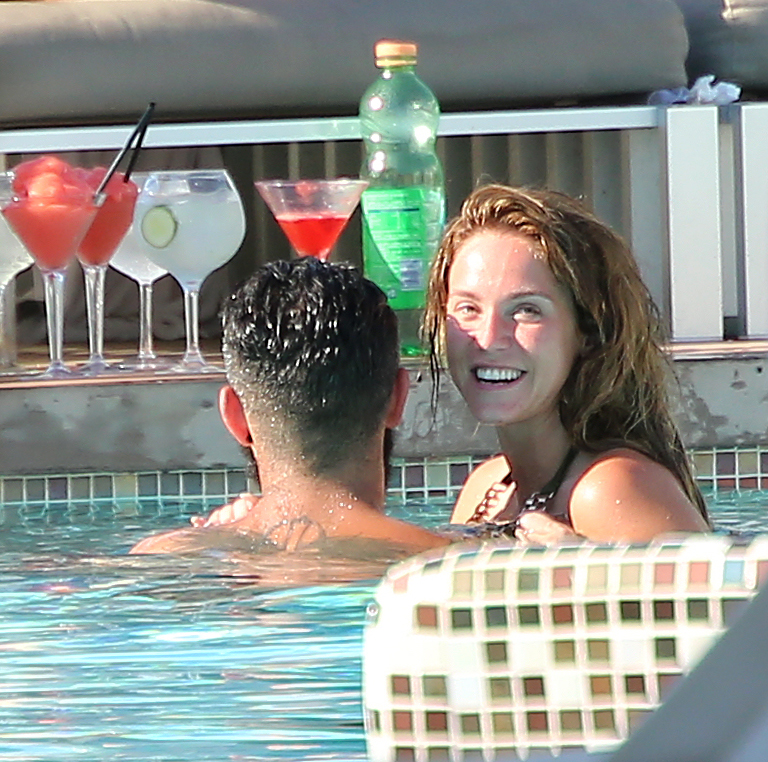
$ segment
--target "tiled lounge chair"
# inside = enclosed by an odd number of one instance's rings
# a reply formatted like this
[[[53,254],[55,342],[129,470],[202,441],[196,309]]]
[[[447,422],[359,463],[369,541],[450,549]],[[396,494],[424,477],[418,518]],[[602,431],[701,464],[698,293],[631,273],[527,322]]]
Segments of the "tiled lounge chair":
[[[732,623],[768,575],[768,536],[751,540],[702,535],[656,542],[648,546],[573,545],[554,549],[523,549],[489,543],[477,546],[459,545],[413,558],[392,568],[379,586],[364,635],[363,696],[370,758],[375,762],[444,760],[521,760],[579,750],[602,751],[616,747],[668,696],[671,689],[698,661],[716,638]]]

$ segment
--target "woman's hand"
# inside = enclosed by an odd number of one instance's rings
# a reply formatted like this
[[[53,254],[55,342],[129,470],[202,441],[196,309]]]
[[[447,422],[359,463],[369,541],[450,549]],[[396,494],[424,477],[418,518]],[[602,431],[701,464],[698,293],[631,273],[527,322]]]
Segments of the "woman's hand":
[[[215,509],[207,516],[191,516],[190,521],[193,527],[200,528],[215,526],[220,526],[237,521],[249,513],[258,503],[261,497],[250,493],[241,493],[238,498],[231,503],[221,506]]]
[[[581,535],[577,534],[570,526],[542,511],[528,511],[519,517],[515,537],[521,545],[538,545],[549,546],[576,540],[580,541],[584,539]]]

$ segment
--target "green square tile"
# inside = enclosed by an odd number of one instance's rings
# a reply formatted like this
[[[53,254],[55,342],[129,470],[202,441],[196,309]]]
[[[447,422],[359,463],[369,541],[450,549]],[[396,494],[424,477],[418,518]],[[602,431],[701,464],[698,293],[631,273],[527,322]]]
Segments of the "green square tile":
[[[505,677],[489,678],[489,689],[490,695],[492,700],[506,699],[510,698],[512,694],[511,689],[511,684],[509,679]]]
[[[4,503],[19,502],[23,502],[24,498],[24,480],[19,478],[4,478],[2,481],[2,498]]]
[[[210,473],[203,473],[203,483],[204,493],[206,496],[227,498],[225,477],[223,473],[219,472],[212,472]]]
[[[521,606],[523,605],[517,607],[518,621],[521,626],[540,626],[540,614],[538,606]]]
[[[539,570],[523,568],[518,571],[518,592],[523,593],[537,592],[539,587]]]
[[[676,657],[676,642],[675,638],[657,637],[654,641],[655,657],[660,660],[674,660]]]
[[[438,697],[443,698],[447,697],[447,687],[446,678],[443,676],[424,676],[422,679],[422,688],[424,696],[433,697]]]
[[[113,477],[109,475],[95,475],[92,480],[93,490],[93,499],[110,499],[114,497],[114,490]]]
[[[451,625],[453,630],[472,629],[473,625],[472,612],[470,609],[451,609]]]
[[[46,478],[41,478],[30,477],[25,479],[25,502],[44,501],[46,497]]]
[[[488,642],[486,645],[486,659],[489,664],[506,664],[508,659],[507,648],[507,644],[504,642]]]
[[[709,601],[706,599],[689,599],[687,602],[687,616],[690,621],[709,621]]]
[[[508,622],[507,609],[503,606],[486,606],[485,611],[486,627],[490,628],[497,627],[508,627]]]
[[[621,601],[619,606],[620,612],[621,620],[625,622],[640,622],[642,619],[641,607],[639,601]]]
[[[137,484],[137,492],[139,497],[156,497],[159,493],[159,478],[157,473],[144,473],[138,475]]]
[[[186,472],[181,475],[181,482],[183,495],[187,497],[199,497],[203,495],[203,480],[201,472]]]
[[[90,500],[91,496],[91,479],[87,476],[74,476],[70,478],[70,496],[72,500]]]

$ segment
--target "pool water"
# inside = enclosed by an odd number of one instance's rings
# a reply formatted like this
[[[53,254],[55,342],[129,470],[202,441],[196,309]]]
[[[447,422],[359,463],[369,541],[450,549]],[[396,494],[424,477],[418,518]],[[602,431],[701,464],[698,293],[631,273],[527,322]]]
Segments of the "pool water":
[[[207,760],[365,760],[365,746],[360,697],[360,657],[363,622],[376,580],[364,563],[339,568],[342,584],[277,585],[275,574],[261,574],[257,564],[245,567],[214,555],[198,559],[125,556],[128,547],[146,534],[185,523],[189,515],[207,510],[203,503],[136,503],[122,505],[50,507],[36,515],[4,508],[0,558],[0,759],[54,762],[69,760],[155,760],[187,762]],[[768,492],[710,498],[719,530],[768,531]],[[447,504],[394,506],[391,513],[432,526],[445,523]]]

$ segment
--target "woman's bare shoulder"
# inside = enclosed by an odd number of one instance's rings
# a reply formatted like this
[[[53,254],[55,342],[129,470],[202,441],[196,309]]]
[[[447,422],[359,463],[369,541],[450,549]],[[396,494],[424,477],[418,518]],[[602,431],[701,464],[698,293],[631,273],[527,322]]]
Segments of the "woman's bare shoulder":
[[[453,510],[450,523],[463,524],[473,513],[485,496],[488,489],[495,483],[503,479],[509,472],[509,463],[504,455],[499,454],[484,461],[473,469],[469,474],[463,485]]]
[[[630,448],[615,448],[594,457],[576,481],[570,496],[570,517],[575,531],[596,541],[647,541],[664,532],[689,531],[707,531],[708,526],[696,507],[691,501],[676,476],[667,468],[649,457]]]

